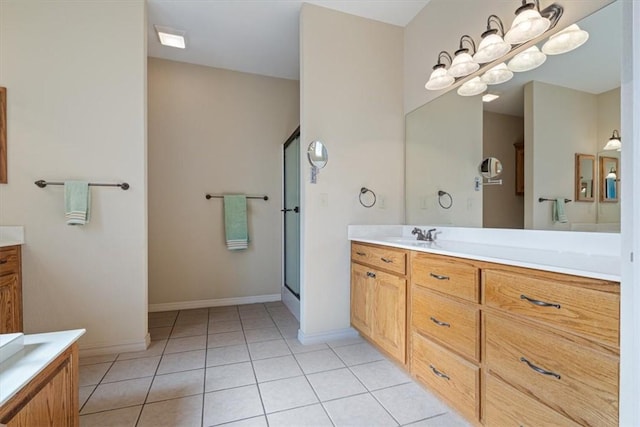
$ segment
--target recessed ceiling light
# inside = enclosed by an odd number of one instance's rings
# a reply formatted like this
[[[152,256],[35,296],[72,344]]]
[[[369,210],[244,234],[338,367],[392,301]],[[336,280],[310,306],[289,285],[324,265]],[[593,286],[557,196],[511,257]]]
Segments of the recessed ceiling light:
[[[500,95],[492,94],[484,94],[482,98],[483,102],[491,102],[500,97],[498,96]]]
[[[167,46],[178,48],[185,49],[186,45],[184,36],[186,32],[181,30],[177,30],[172,28],[154,25],[154,27],[158,36],[159,40],[162,45]]]

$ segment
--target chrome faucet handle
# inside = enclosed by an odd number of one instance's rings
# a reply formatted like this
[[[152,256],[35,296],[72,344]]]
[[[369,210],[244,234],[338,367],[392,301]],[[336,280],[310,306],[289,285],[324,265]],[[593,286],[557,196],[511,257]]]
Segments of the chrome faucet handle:
[[[436,233],[432,233],[436,231],[436,228],[431,228],[433,229],[429,229],[426,234],[425,240],[432,242],[434,241],[434,234]]]

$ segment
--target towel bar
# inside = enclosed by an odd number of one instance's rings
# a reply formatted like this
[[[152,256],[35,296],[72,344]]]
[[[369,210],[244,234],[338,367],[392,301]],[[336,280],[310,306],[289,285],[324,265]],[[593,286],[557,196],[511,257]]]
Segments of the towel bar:
[[[131,187],[128,183],[125,182],[121,183],[112,184],[106,183],[90,183],[87,185],[91,186],[114,187],[119,187],[123,190],[127,190]],[[64,182],[48,182],[44,180],[39,180],[34,182],[34,184],[41,188],[45,188],[48,185],[64,185]]]
[[[556,201],[556,199],[542,198],[541,196],[538,200],[538,202],[551,201]],[[566,199],[566,198],[564,199],[565,203],[569,203],[573,201],[570,199]]]
[[[263,196],[246,196],[247,199],[261,199],[266,201],[269,200],[269,197],[265,195]],[[206,199],[209,200],[213,198],[224,198],[224,195],[216,195],[206,194]]]

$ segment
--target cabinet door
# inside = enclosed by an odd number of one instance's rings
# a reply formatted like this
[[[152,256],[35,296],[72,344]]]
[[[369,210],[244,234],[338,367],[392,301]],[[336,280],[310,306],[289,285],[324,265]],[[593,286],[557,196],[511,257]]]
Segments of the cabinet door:
[[[372,333],[374,341],[389,353],[401,362],[405,364],[406,322],[406,280],[402,278],[389,274],[381,272],[376,272],[375,285],[373,288],[373,329]]]
[[[372,268],[352,263],[351,276],[351,324],[364,335],[371,336],[372,296],[372,288],[374,284],[373,279],[370,275],[375,274]]]
[[[21,310],[21,299],[18,274],[11,274],[7,276],[0,277],[0,333],[11,333],[22,331]]]

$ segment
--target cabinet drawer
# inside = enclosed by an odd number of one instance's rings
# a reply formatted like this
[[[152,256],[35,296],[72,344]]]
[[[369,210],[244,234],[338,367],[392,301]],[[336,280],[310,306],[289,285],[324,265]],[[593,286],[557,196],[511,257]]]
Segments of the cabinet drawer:
[[[364,263],[383,269],[397,273],[402,275],[406,274],[406,252],[390,248],[364,245],[356,243],[352,243],[351,256],[352,260]]]
[[[571,339],[527,322],[518,321],[490,313],[484,316],[485,336],[485,347],[484,362],[487,369],[510,384],[524,391],[532,397],[563,414],[578,424],[597,426],[618,425],[618,384],[619,362],[617,356],[586,347]]]
[[[559,328],[590,337],[610,345],[618,346],[619,338],[619,293],[602,291],[566,284],[570,281],[589,283],[609,283],[570,276],[558,275],[556,279],[529,276],[505,271],[484,270],[484,301],[486,305],[495,307],[548,323]],[[619,285],[610,283],[611,287],[619,292]]]
[[[486,427],[553,426],[565,426],[578,427],[576,423],[554,411],[538,401],[520,392],[491,375],[486,375],[485,391],[486,395],[483,414]]]
[[[5,274],[18,273],[19,269],[19,259],[18,248],[16,246],[0,248],[0,276]]]
[[[472,360],[479,361],[479,328],[480,310],[472,305],[459,302],[438,295],[424,288],[415,285],[412,290],[411,312],[412,316],[412,327],[421,332],[432,337]]]
[[[412,252],[412,283],[428,288],[432,289],[460,298],[474,302],[479,302],[479,269],[472,264],[458,259],[453,258],[429,255],[422,253]]]
[[[411,371],[420,381],[439,394],[464,415],[473,420],[478,420],[479,414],[479,368],[469,362],[418,334],[414,331],[412,335]]]

